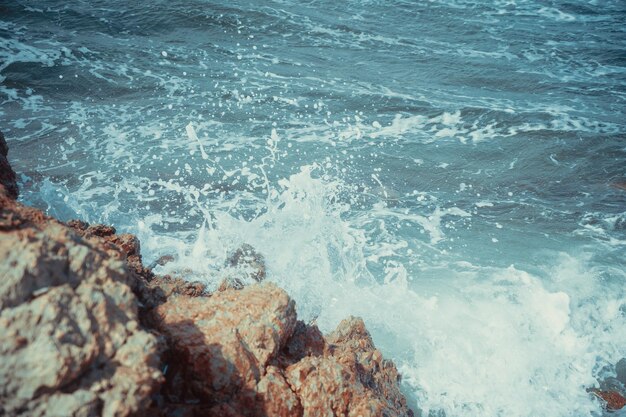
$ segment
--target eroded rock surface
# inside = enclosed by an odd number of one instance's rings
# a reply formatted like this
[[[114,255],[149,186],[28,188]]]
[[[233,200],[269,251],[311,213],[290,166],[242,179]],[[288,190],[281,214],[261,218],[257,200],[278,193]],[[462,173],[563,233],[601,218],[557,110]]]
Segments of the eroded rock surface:
[[[271,283],[247,288],[240,291],[228,290],[210,297],[199,297],[175,296],[156,308],[154,313],[157,328],[167,336],[170,343],[175,364],[167,378],[174,379],[180,376],[181,384],[176,384],[169,394],[175,400],[196,400],[210,404],[229,403],[233,408],[239,404],[248,408],[255,406],[254,388],[263,375],[271,359],[275,358],[292,334],[296,324],[295,304],[284,292]]]
[[[411,415],[398,388],[399,375],[393,363],[384,359],[375,347],[361,319],[351,318],[342,322],[335,332],[324,338],[315,326],[309,326],[297,321],[294,303],[283,290],[270,283],[251,285],[241,290],[228,289],[208,297],[174,296],[154,310],[155,326],[167,336],[171,349],[167,376],[168,386],[165,395],[172,413],[190,409],[187,403],[196,403],[206,415],[277,416],[404,416]]]
[[[131,288],[131,278],[123,254],[107,245],[98,237],[91,239],[82,237],[61,223],[11,200],[2,187],[0,191],[0,259],[0,383],[0,415],[43,416],[79,415],[130,416],[151,405],[151,396],[157,393],[163,379],[160,369],[159,342],[156,336],[140,328],[137,300]]]

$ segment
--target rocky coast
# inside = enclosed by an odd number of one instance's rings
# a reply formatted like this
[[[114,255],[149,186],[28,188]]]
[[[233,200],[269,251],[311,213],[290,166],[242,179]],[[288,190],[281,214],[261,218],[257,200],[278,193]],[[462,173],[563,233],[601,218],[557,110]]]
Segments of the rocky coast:
[[[294,302],[282,288],[264,280],[265,272],[257,257],[251,261],[260,268],[253,285],[243,286],[237,276],[210,294],[203,285],[170,276],[158,276],[142,263],[140,243],[134,235],[117,233],[114,227],[88,224],[79,220],[64,223],[18,201],[17,177],[8,162],[8,146],[0,134],[0,344],[0,416],[308,416],[412,416],[399,389],[400,376],[394,364],[377,350],[361,318],[347,317],[334,332],[324,336],[315,325],[298,321]],[[232,262],[247,262],[246,257],[235,256]]]
[[[178,417],[381,416],[414,416],[398,386],[401,378],[393,362],[382,357],[360,317],[348,317],[331,333],[324,336],[315,325],[298,321],[294,302],[284,290],[265,280],[263,256],[246,244],[229,258],[230,266],[244,264],[240,276],[230,276],[211,294],[203,284],[172,276],[159,276],[142,262],[140,241],[133,234],[118,233],[114,227],[75,220],[63,222],[17,201],[19,194],[16,174],[8,161],[8,145],[0,131],[0,416],[47,417],[134,416]],[[606,415],[626,407],[626,398],[607,380],[587,392],[602,402]],[[620,361],[617,372],[623,376],[624,364]]]

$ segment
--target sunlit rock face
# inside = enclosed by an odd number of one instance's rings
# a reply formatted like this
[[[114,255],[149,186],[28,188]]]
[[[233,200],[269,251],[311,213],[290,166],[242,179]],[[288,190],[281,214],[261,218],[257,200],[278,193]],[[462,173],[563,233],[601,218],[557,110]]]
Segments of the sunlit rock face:
[[[36,210],[23,206],[8,198],[4,188],[0,187],[0,277],[0,329],[0,412],[9,415],[38,416],[83,415],[130,416],[149,406],[163,379],[160,369],[159,338],[139,326],[138,301],[131,288],[133,276],[129,273],[123,253],[100,238],[82,238],[68,227]]]

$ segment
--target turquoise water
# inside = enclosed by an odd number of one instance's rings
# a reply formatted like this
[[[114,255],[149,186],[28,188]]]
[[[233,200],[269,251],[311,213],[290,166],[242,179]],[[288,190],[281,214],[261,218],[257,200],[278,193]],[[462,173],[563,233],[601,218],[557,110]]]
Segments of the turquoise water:
[[[59,217],[107,223],[140,236],[146,264],[168,253],[177,260],[157,269],[217,285],[226,273],[225,257],[243,243],[253,244],[266,258],[269,279],[280,284],[295,298],[300,316],[328,331],[349,314],[362,316],[382,352],[396,362],[403,376],[402,388],[415,412],[424,416],[600,416],[600,406],[584,389],[608,380],[621,389],[614,365],[626,355],[626,184],[626,4],[622,1],[345,1],[232,1],[75,2],[14,0],[0,3],[0,127],[9,141],[11,162],[21,176],[22,200]]]

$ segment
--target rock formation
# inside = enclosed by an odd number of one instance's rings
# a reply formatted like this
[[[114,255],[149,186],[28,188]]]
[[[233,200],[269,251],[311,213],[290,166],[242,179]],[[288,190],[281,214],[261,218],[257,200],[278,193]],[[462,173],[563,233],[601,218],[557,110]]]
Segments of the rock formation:
[[[317,328],[297,321],[294,301],[279,287],[262,281],[265,275],[261,256],[246,246],[232,256],[233,265],[245,264],[246,276],[236,277],[219,291],[209,295],[203,285],[168,276],[156,276],[142,264],[139,241],[130,234],[117,234],[113,227],[74,221],[64,224],[16,201],[17,191],[14,172],[8,167],[6,142],[0,137],[0,326],[0,415],[23,416],[328,416],[412,416],[398,387],[399,376],[394,365],[377,351],[361,319],[349,318],[325,339]]]
[[[11,186],[3,183],[0,187],[0,315],[0,415],[23,416],[131,416],[147,408],[152,402],[151,395],[158,393],[163,377],[160,371],[160,353],[162,346],[159,337],[140,327],[137,298],[131,289],[133,279],[121,250],[107,244],[98,237],[81,237],[70,228],[38,211],[15,202]]]
[[[6,141],[2,132],[0,132],[0,185],[5,186],[5,191],[8,195],[10,197],[14,199],[18,198],[18,188],[16,180],[16,175],[8,161],[8,147]]]
[[[270,283],[247,286],[243,290],[228,289],[208,297],[191,297],[179,294],[171,297],[153,311],[154,326],[168,338],[171,349],[166,377],[170,383],[164,393],[171,412],[199,408],[208,416],[234,415],[249,416],[321,416],[325,415],[366,416],[388,416],[411,415],[398,388],[399,375],[393,363],[383,359],[382,354],[376,350],[362,320],[355,318],[344,320],[335,331],[325,339],[315,326],[309,326],[297,321],[294,303],[283,290]],[[188,403],[198,404],[191,408]]]

